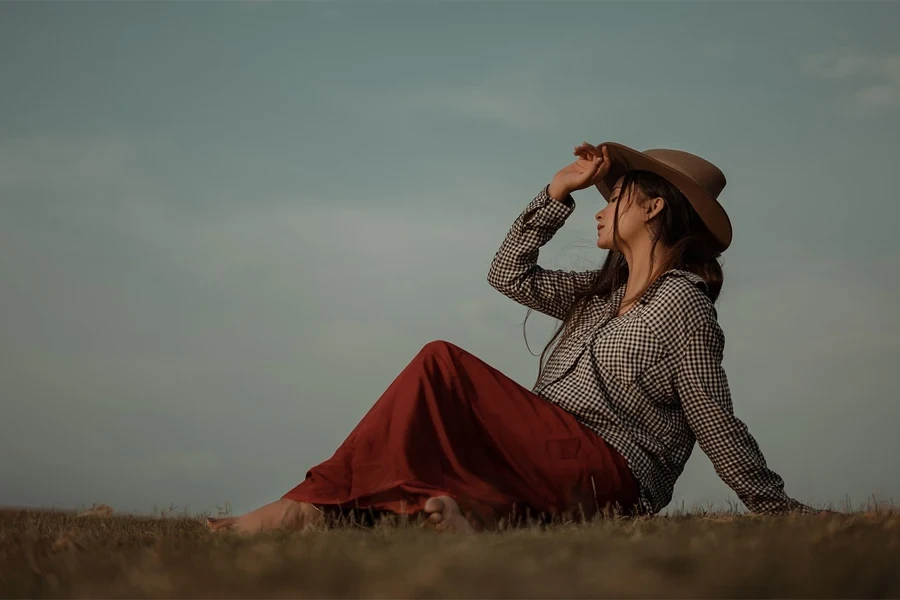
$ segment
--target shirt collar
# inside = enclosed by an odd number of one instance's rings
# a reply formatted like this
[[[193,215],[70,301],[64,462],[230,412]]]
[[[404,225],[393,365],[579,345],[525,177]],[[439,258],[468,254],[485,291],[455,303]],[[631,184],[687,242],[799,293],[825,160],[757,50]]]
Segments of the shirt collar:
[[[670,277],[680,277],[686,279],[698,287],[705,292],[707,289],[707,285],[704,279],[698,275],[689,271],[678,269],[670,269],[659,276],[649,288],[645,292],[638,304],[648,304],[664,280]],[[611,294],[610,302],[608,304],[609,308],[617,310],[624,296],[626,289],[626,284],[623,284]]]
[[[706,293],[707,289],[707,283],[702,277],[692,272],[680,269],[670,269],[661,275],[648,289],[641,300],[642,305],[649,302],[664,280],[669,277],[680,277],[686,279]]]

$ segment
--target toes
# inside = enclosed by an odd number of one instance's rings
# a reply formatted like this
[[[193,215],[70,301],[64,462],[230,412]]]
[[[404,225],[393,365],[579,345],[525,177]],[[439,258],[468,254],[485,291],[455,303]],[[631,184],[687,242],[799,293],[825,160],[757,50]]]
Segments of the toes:
[[[445,496],[443,497],[433,497],[428,499],[424,506],[425,512],[430,513],[427,518],[425,525],[433,525],[435,530],[441,532],[445,531],[457,533],[474,533],[474,529],[467,519],[461,513],[459,506],[453,498]]]
[[[440,498],[436,497],[432,497],[427,500],[424,506],[425,511],[430,513],[441,512],[444,508],[444,503]]]

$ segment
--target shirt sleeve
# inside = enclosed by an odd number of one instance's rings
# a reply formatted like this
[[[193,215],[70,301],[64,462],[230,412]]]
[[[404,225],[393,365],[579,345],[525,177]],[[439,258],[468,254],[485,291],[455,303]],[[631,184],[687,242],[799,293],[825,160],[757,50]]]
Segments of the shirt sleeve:
[[[677,392],[689,424],[701,448],[710,459],[719,477],[734,491],[749,510],[755,513],[782,513],[794,510],[810,513],[817,511],[790,498],[784,493],[784,482],[780,476],[768,468],[760,449],[744,423],[734,415],[727,377],[721,365],[724,347],[724,335],[716,319],[712,316],[697,328],[690,339],[676,373]]]
[[[506,296],[523,305],[560,320],[564,319],[572,305],[577,293],[584,291],[595,281],[599,271],[586,271],[578,272],[544,269],[537,264],[540,248],[547,243],[562,226],[575,207],[571,195],[561,202],[550,197],[548,193],[549,184],[534,198],[514,222],[491,264],[488,275],[489,284]]]

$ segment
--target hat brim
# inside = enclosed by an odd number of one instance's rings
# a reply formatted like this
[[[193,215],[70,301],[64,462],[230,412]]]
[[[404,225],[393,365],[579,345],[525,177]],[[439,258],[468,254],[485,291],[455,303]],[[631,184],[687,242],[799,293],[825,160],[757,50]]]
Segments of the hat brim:
[[[677,187],[689,201],[704,223],[721,245],[723,252],[731,244],[733,234],[731,222],[726,212],[717,199],[695,180],[681,172],[639,151],[615,142],[606,142],[596,147],[606,146],[611,160],[610,169],[604,177],[594,179],[594,185],[608,202],[617,181],[628,172],[638,170],[649,171],[661,176]]]

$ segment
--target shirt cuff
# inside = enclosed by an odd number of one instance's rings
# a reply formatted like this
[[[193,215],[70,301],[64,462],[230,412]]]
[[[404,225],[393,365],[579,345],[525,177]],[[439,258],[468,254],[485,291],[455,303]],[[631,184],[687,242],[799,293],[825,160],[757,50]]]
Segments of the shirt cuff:
[[[554,232],[563,226],[564,223],[574,210],[574,200],[569,204],[551,198],[547,192],[549,185],[543,189],[535,200],[535,208],[533,216],[525,225],[525,229],[531,229],[536,227],[549,230]]]
[[[549,195],[549,184],[547,184],[543,190],[544,195],[546,195],[547,199],[561,203],[570,208],[574,209],[575,205],[574,199],[571,194],[567,194],[564,198],[554,198]]]

